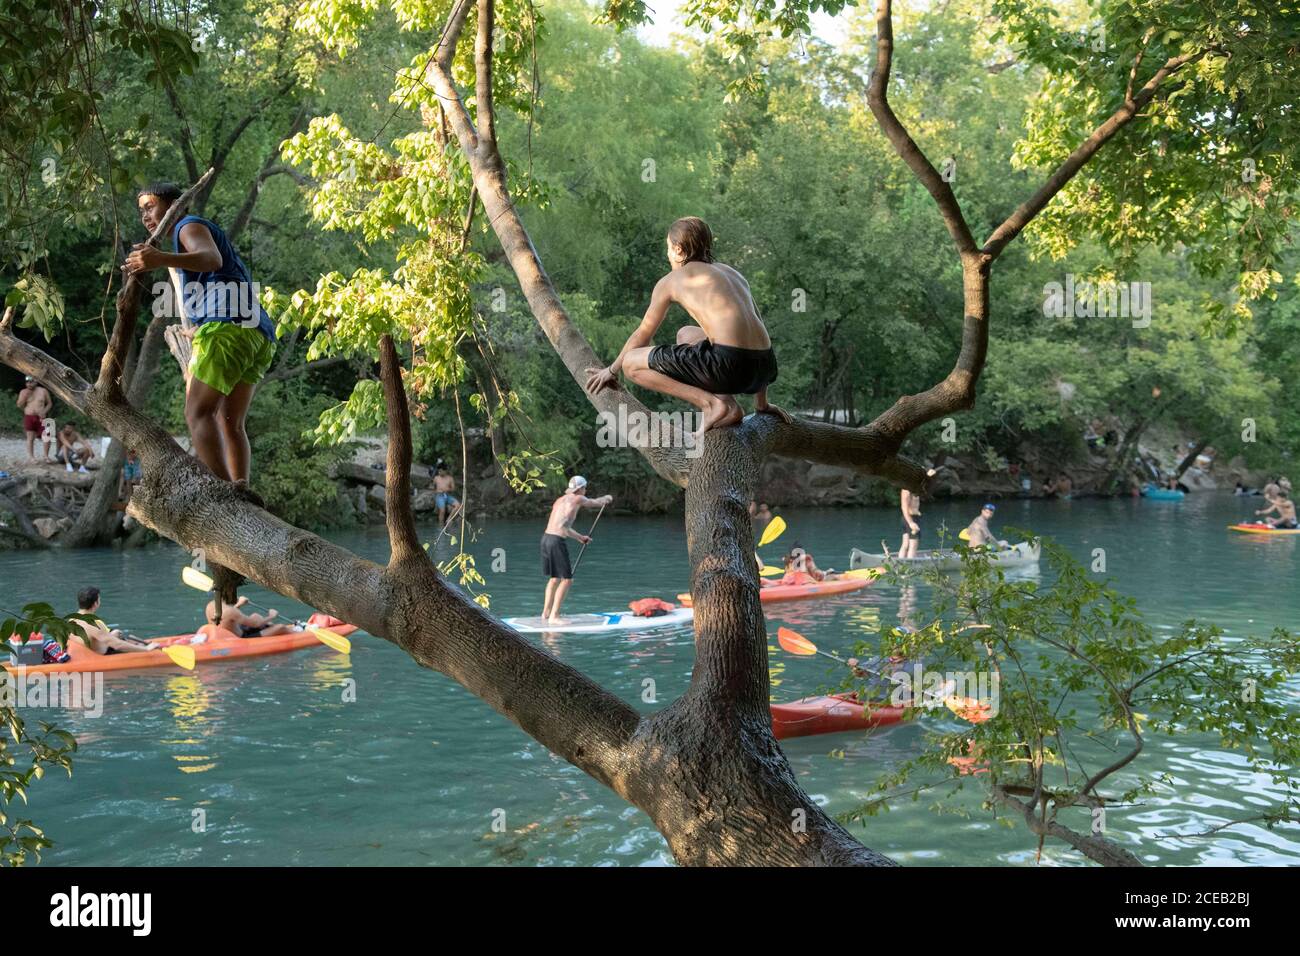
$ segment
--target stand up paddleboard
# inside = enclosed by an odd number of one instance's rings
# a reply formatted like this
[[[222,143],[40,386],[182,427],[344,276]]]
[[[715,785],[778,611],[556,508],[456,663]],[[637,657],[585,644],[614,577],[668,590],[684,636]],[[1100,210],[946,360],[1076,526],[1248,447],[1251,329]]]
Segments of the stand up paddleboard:
[[[656,616],[638,616],[630,612],[617,612],[602,614],[580,614],[564,616],[560,624],[553,624],[540,617],[520,617],[506,618],[504,622],[513,629],[522,633],[600,633],[624,631],[639,631],[688,624],[693,620],[693,610],[689,608],[677,608],[672,611]]]

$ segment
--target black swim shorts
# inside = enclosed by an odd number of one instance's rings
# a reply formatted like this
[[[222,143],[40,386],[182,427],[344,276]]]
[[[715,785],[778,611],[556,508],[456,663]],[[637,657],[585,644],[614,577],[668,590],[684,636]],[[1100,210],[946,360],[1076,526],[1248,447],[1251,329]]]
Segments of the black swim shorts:
[[[720,395],[756,394],[778,378],[777,363],[772,349],[756,350],[714,344],[706,340],[700,343],[664,345],[657,346],[649,353],[648,367],[680,382]]]
[[[903,522],[902,527],[902,534],[909,536],[914,536],[919,538],[922,524],[919,516],[913,516],[913,520],[917,526],[917,530],[914,535],[910,527],[906,521]]]
[[[557,535],[548,533],[543,535],[541,542],[542,571],[544,575],[550,578],[571,579],[572,573],[567,545],[565,538]]]

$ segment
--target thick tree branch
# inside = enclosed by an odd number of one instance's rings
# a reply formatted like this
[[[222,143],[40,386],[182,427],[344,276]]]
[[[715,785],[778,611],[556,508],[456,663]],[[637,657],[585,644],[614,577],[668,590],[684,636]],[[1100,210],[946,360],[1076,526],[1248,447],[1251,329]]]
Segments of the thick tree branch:
[[[1029,831],[1041,837],[1052,837],[1063,841],[1091,860],[1105,866],[1124,867],[1143,867],[1141,861],[1129,851],[1098,834],[1084,835],[1062,825],[1050,818],[1044,820],[1040,815],[1038,806],[1032,802],[1015,799],[1006,788],[995,785],[992,790],[996,801],[1020,812],[1024,818]]]
[[[1208,49],[1169,58],[1135,95],[1127,95],[1132,91],[1129,86],[1124,103],[1085,140],[1079,144],[1033,195],[1016,209],[989,237],[983,247],[983,253],[996,259],[1006,247],[1105,144],[1137,116],[1140,111],[1153,99],[1164,81],[1183,66],[1200,59],[1212,51]],[[1141,50],[1132,68],[1131,83],[1140,62]]]
[[[410,470],[412,461],[412,449],[408,404],[402,376],[402,366],[391,335],[384,334],[380,344],[380,375],[385,397],[388,429],[388,444],[385,483],[385,513],[391,549],[390,567],[398,568],[414,560],[427,565],[430,561],[420,545],[411,498]]]
[[[569,318],[508,194],[505,166],[493,142],[479,139],[464,109],[448,67],[454,54],[454,38],[458,36],[471,0],[459,0],[435,56],[430,59],[427,74],[449,114],[459,144],[470,165],[474,186],[483,204],[485,214],[502,247],[538,323],[576,382],[584,386],[588,370],[603,366],[593,349]],[[659,475],[684,488],[690,465],[682,442],[674,442],[672,447],[653,447],[648,436],[638,449]],[[638,413],[650,421],[648,410],[627,391],[615,388],[590,399],[597,410],[618,420],[620,406],[624,406],[623,415]]]
[[[893,41],[891,0],[879,0],[877,11],[877,58],[868,85],[867,99],[870,109],[888,140],[934,199],[960,254],[975,254],[977,247],[951,188],[929,161],[894,113],[888,101],[888,87],[892,63]]]
[[[445,114],[449,118],[460,145],[467,155],[473,155],[478,146],[478,134],[460,96],[451,79],[451,67],[460,37],[474,0],[456,0],[439,42],[426,68],[426,83],[431,81]]]
[[[106,397],[53,358],[10,334],[0,334],[0,361],[39,377],[60,399],[102,424],[117,441],[140,451],[145,478],[132,497],[130,513],[147,526],[187,548],[204,547],[209,560],[294,599],[348,621],[405,649],[418,663],[451,676],[550,749],[626,797],[631,769],[623,760],[624,749],[639,721],[635,710],[497,621],[460,591],[443,582],[429,563],[386,569],[273,517],[181,450],[162,428],[132,407]]]

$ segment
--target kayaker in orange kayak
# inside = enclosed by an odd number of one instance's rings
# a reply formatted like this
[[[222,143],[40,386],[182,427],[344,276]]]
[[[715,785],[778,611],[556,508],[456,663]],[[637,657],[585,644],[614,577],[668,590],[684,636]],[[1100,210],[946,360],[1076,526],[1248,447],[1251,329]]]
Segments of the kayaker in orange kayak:
[[[785,573],[781,579],[771,583],[764,581],[764,586],[793,585],[804,585],[838,579],[839,575],[818,568],[812,555],[804,549],[796,545],[784,559]]]
[[[129,640],[119,629],[110,629],[96,616],[101,604],[99,589],[95,587],[87,587],[78,592],[78,614],[94,616],[94,623],[80,620],[75,621],[81,629],[83,634],[72,636],[80,638],[91,650],[98,654],[132,653],[155,649],[155,644]]]
[[[249,600],[242,595],[234,605],[224,603],[220,620],[216,618],[215,603],[209,600],[205,609],[205,620],[218,626],[242,638],[266,637],[291,633],[295,630],[292,625],[271,623],[278,617],[278,611],[272,607],[266,616],[258,614],[244,614],[241,609]]]

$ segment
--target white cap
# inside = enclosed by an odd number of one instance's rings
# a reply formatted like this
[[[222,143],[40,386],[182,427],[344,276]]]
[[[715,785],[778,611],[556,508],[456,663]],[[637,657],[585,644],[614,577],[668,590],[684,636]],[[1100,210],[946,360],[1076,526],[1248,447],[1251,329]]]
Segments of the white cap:
[[[573,493],[583,489],[587,486],[587,481],[584,477],[577,475],[570,479],[567,488],[567,493]]]

